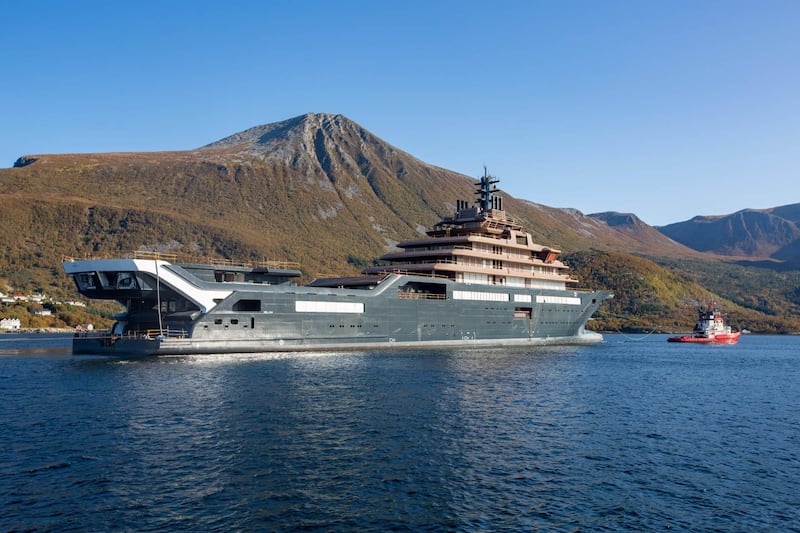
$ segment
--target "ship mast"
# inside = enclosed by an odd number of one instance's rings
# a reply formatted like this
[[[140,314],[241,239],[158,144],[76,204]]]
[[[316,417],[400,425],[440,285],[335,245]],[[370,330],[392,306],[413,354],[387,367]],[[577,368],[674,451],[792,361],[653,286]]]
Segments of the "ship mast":
[[[161,307],[160,284],[160,279],[158,267],[158,257],[156,256],[154,260],[157,283],[156,286],[157,303],[157,307],[159,330],[159,335],[163,335],[163,327]]]
[[[484,165],[484,174],[479,180],[479,186],[476,192],[478,196],[478,206],[481,212],[485,212],[493,209],[502,210],[502,197],[494,195],[499,192],[495,184],[499,182],[499,180],[493,176],[488,175],[487,169]]]

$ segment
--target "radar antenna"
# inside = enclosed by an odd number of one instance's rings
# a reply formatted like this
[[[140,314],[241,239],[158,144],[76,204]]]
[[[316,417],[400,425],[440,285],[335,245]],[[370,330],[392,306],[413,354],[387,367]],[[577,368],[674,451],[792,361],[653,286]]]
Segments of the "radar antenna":
[[[494,209],[502,209],[502,205],[501,198],[495,195],[498,191],[497,187],[493,186],[500,181],[493,176],[489,175],[486,166],[484,166],[484,174],[479,180],[479,188],[475,190],[478,197],[478,206],[482,212]]]

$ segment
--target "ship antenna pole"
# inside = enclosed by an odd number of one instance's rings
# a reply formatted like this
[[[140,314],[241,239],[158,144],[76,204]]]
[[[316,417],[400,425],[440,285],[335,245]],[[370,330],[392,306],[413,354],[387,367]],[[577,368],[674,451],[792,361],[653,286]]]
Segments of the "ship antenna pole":
[[[157,280],[157,287],[156,285],[157,293],[157,309],[159,329],[159,336],[163,335],[163,329],[161,309],[160,290],[160,279],[158,267],[158,255],[154,260],[155,264],[155,268]]]

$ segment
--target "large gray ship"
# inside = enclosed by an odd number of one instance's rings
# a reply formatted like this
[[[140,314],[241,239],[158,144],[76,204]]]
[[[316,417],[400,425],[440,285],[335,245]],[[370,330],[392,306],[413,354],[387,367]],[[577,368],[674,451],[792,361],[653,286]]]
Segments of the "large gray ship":
[[[416,348],[594,343],[603,340],[600,334],[585,330],[585,325],[602,301],[614,296],[608,292],[579,290],[566,265],[558,260],[559,250],[535,243],[523,227],[503,210],[495,179],[485,174],[477,183],[477,205],[458,200],[454,215],[438,222],[425,238],[398,243],[398,251],[382,256],[379,265],[366,269],[361,276],[317,279],[307,285],[297,285],[301,274],[297,264],[281,263],[244,264],[227,261],[178,261],[177,256],[140,251],[127,257],[68,260],[62,265],[82,295],[92,299],[114,299],[126,307],[108,332],[77,333],[73,341],[73,353],[126,356],[403,348]]]

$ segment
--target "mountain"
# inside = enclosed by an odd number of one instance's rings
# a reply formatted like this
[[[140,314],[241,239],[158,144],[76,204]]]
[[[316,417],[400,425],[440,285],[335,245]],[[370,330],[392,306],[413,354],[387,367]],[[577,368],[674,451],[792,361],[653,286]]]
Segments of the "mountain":
[[[661,233],[695,250],[728,256],[758,259],[773,259],[800,265],[800,203],[769,209],[748,209],[724,216],[698,216],[686,221],[672,224],[658,228]]]
[[[402,240],[415,238],[443,217],[454,213],[456,200],[473,200],[475,179],[426,163],[384,141],[342,115],[311,113],[273,124],[257,126],[193,150],[170,152],[24,155],[13,168],[0,170],[0,276],[10,286],[74,296],[74,291],[60,267],[62,257],[120,253],[141,249],[243,260],[265,259],[299,261],[306,280],[327,273],[355,274]],[[702,264],[717,264],[719,258],[688,248],[628,214],[604,213],[587,216],[575,209],[557,209],[504,195],[504,208],[527,227],[537,241],[570,252],[602,253],[614,252],[681,261],[691,258]],[[777,328],[795,328],[779,321]],[[693,321],[694,310],[686,314]]]
[[[474,179],[421,161],[384,141],[342,115],[308,114],[274,124],[255,127],[192,151],[174,152],[36,155],[22,157],[17,167],[0,171],[3,212],[26,217],[44,217],[42,209],[65,222],[59,231],[74,232],[65,242],[67,254],[103,253],[138,247],[256,259],[290,259],[300,261],[309,273],[336,271],[349,263],[354,271],[386,252],[399,240],[413,238],[455,209],[456,199],[473,200]],[[556,209],[506,196],[506,209],[520,219],[540,242],[572,250],[595,247],[671,256],[694,253],[657,233],[650,241],[638,239],[574,210]]]
[[[632,213],[603,212],[588,215],[591,218],[600,221],[613,232],[618,234],[631,242],[629,251],[646,255],[665,257],[696,257],[700,255],[671,239],[663,239],[664,235],[655,228],[647,224]]]

